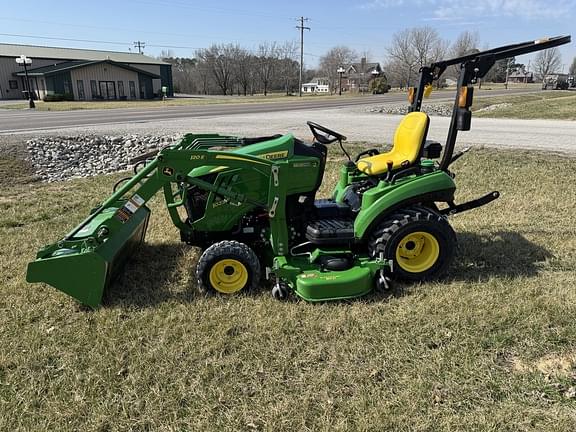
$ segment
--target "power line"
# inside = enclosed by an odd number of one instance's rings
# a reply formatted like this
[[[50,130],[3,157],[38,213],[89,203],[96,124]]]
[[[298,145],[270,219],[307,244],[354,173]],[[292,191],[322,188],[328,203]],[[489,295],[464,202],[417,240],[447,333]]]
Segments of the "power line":
[[[62,22],[13,17],[7,17],[1,16],[0,21],[33,23],[38,24],[44,24],[58,27],[59,28],[71,28],[96,29],[100,31],[107,30],[126,32],[142,35],[154,35],[173,36],[187,38],[207,38],[212,37],[216,39],[221,37],[221,35],[212,35],[204,33],[179,33],[155,31],[149,28],[145,29],[141,28],[105,26],[95,25],[67,23]],[[339,36],[345,35],[356,36],[359,33],[350,33],[343,31],[347,27],[318,27],[315,23],[315,30],[329,30],[331,35],[337,30]],[[191,47],[186,46],[157,45],[148,45],[148,47],[174,48],[178,49],[182,48],[187,49]],[[308,44],[321,47],[333,47],[335,43],[325,43],[313,42]],[[234,38],[238,41],[255,42],[259,42],[261,39]],[[363,27],[363,30],[371,28],[369,27]],[[195,46],[193,49],[197,49]]]
[[[299,19],[300,25],[295,27],[300,30],[300,59],[299,82],[299,96],[302,97],[302,89],[303,67],[304,45],[304,30],[310,30],[312,28],[304,26],[304,22],[309,20],[309,18],[304,18],[302,15]]]
[[[70,38],[55,37],[39,36],[19,34],[0,33],[0,36],[19,37],[29,38],[36,39],[55,40],[66,41],[78,42],[95,43],[105,44],[120,45],[129,45],[129,43],[123,42],[117,42],[97,40],[93,40]]]
[[[39,39],[53,40],[75,42],[108,44],[115,45],[128,46],[131,44],[127,42],[111,41],[93,40],[72,38],[50,37],[19,34],[5,33],[0,33],[0,36],[4,36]],[[161,44],[146,44],[147,47],[152,48],[182,49],[199,50],[205,49],[208,47],[199,47],[185,46]],[[305,56],[320,58],[322,55],[307,52],[303,52]],[[246,51],[256,54],[259,51],[255,49],[246,49]]]
[[[17,37],[37,39],[46,40],[52,40],[74,42],[91,43],[108,44],[115,45],[130,46],[129,42],[104,41],[100,40],[95,40],[72,38],[55,37],[41,36],[18,34],[6,33],[0,33],[0,36]],[[179,46],[160,44],[147,44],[148,47],[162,48],[185,49],[190,49],[194,50],[203,49],[204,47]],[[143,49],[145,43],[141,42]]]
[[[200,33],[193,34],[187,33],[177,33],[153,31],[149,29],[135,28],[104,26],[98,26],[82,24],[76,24],[41,20],[6,17],[0,17],[0,21],[14,21],[40,24],[44,24],[61,27],[80,28],[84,28],[96,29],[100,31],[105,30],[110,30],[142,34],[149,34],[184,37],[188,38],[193,37],[206,37],[205,33],[200,34]]]

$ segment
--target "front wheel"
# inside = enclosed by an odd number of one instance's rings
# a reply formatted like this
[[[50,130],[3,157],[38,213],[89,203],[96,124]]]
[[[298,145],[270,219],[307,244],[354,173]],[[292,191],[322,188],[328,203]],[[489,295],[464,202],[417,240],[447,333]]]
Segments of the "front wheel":
[[[456,235],[446,219],[435,211],[424,207],[415,206],[398,210],[377,226],[369,241],[369,251],[372,257],[380,256],[393,262],[393,267],[391,275],[394,279],[400,279],[410,281],[424,281],[438,279],[446,273],[455,255],[456,243]]]
[[[198,262],[196,273],[197,280],[200,290],[211,293],[230,294],[234,294],[238,292],[254,289],[258,286],[261,274],[260,264],[258,259],[253,250],[245,244],[235,241],[220,241],[207,248],[201,256]]]

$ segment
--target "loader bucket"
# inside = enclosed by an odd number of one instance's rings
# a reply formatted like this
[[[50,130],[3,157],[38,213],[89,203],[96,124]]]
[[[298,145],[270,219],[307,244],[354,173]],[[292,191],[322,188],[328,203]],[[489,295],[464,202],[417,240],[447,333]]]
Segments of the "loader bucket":
[[[112,219],[116,218],[120,206],[108,208],[97,215],[88,223],[83,223],[81,229],[73,229],[74,235],[55,244],[44,247],[37,255],[36,260],[28,264],[26,280],[30,282],[44,282],[73,297],[83,304],[95,308],[99,306],[105,291],[122,268],[125,260],[131,256],[135,248],[144,241],[146,231],[150,214],[148,207],[142,205],[133,215],[122,224],[112,223]],[[110,231],[104,240],[96,242],[96,229],[105,225],[118,227]]]

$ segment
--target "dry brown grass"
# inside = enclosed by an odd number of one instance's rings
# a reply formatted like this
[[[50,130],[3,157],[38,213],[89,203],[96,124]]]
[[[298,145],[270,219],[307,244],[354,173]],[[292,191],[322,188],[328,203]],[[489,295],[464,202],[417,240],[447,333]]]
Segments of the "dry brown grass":
[[[572,91],[541,91],[541,92],[519,95],[514,95],[484,98],[476,98],[473,107],[474,111],[493,105],[505,104],[493,110],[475,112],[474,116],[479,117],[502,118],[537,119],[562,120],[576,120],[576,93]]]
[[[163,107],[201,105],[228,104],[291,102],[314,101],[330,99],[364,96],[361,94],[347,94],[340,96],[336,95],[322,95],[310,94],[299,97],[288,97],[284,94],[272,93],[266,96],[260,95],[248,96],[220,97],[216,96],[206,97],[201,96],[181,98],[169,98],[165,100],[99,101],[71,101],[51,102],[35,101],[36,111],[64,111],[85,110],[106,109],[135,108],[139,109],[144,108],[158,109]],[[28,105],[26,101],[9,104],[0,105],[0,109],[28,109]]]
[[[376,293],[357,301],[320,304],[274,301],[266,291],[229,298],[199,296],[192,280],[197,251],[180,243],[159,198],[152,201],[153,216],[146,244],[108,295],[106,306],[88,313],[63,294],[47,286],[25,284],[25,266],[40,246],[55,240],[85,216],[91,207],[108,194],[116,176],[52,184],[13,184],[5,178],[0,194],[0,284],[0,431],[232,430],[303,431],[367,430],[424,431],[574,431],[576,403],[569,388],[576,385],[573,356],[576,337],[576,231],[574,222],[576,161],[570,157],[480,149],[455,163],[460,201],[497,188],[503,196],[494,203],[451,220],[459,236],[460,254],[447,282],[397,286],[390,297]],[[333,179],[337,163],[329,163],[327,179]]]

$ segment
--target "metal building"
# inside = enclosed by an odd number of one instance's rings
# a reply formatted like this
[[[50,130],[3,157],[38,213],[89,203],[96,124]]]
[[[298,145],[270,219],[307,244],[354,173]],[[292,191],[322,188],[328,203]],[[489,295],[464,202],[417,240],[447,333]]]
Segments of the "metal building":
[[[164,85],[167,89],[167,96],[173,96],[173,86],[171,65],[158,59],[141,54],[120,52],[10,44],[0,44],[0,99],[23,99],[26,87],[24,68],[14,60],[23,55],[32,59],[32,64],[28,66],[29,85],[35,99],[43,99],[50,95],[59,96],[69,100],[116,100],[149,99],[159,96]]]

